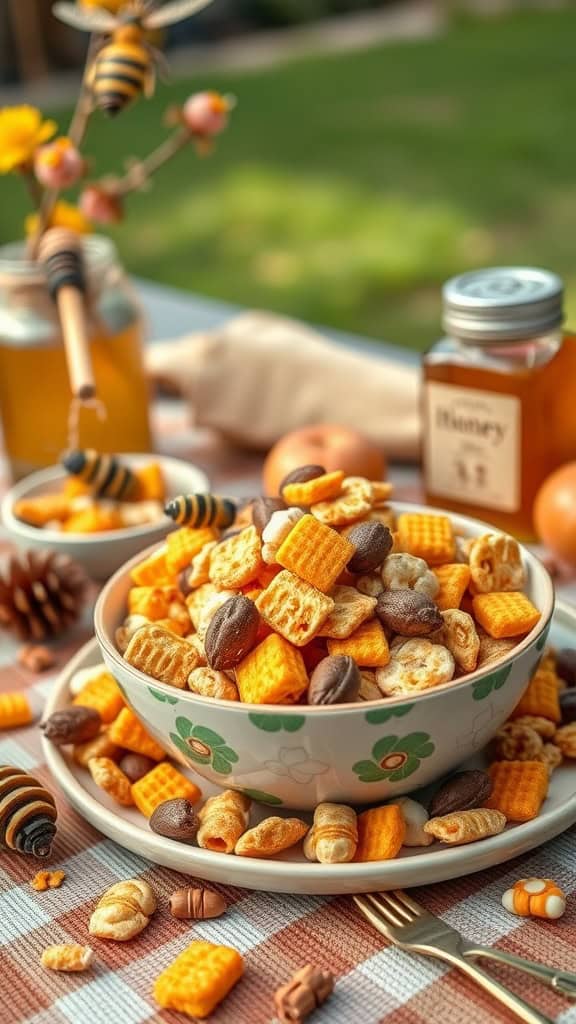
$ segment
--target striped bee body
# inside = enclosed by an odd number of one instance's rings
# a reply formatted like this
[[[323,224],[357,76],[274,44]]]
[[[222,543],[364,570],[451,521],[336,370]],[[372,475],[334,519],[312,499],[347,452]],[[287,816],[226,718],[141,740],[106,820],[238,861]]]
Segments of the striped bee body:
[[[96,58],[91,77],[92,92],[96,106],[106,113],[112,116],[118,113],[145,91],[153,73],[153,64],[149,48],[142,43],[134,41],[122,41],[114,38],[109,44],[105,45]]]
[[[165,514],[174,520],[177,524],[197,528],[212,526],[224,529],[233,523],[236,513],[236,504],[229,499],[215,496],[211,494],[189,494],[179,496],[168,502],[165,507]]]
[[[50,853],[53,840],[56,833],[56,821],[57,813],[54,799],[38,780],[18,768],[10,766],[0,766],[0,845],[6,848],[39,857],[47,857]]]
[[[69,474],[76,476],[85,482],[97,497],[119,500],[126,500],[135,496],[138,486],[137,478],[130,468],[122,463],[113,455],[99,453],[93,449],[73,450],[66,453],[62,460],[62,464]]]

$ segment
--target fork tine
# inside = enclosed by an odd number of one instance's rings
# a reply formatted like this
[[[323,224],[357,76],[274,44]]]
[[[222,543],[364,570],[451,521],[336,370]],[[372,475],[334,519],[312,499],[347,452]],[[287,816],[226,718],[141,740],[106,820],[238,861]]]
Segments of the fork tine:
[[[396,928],[400,928],[407,923],[406,919],[397,913],[392,906],[389,905],[379,898],[382,894],[371,893],[366,895],[367,899],[381,916],[383,916],[388,923]]]
[[[397,898],[396,894],[392,892],[382,892],[377,894],[378,898],[387,906],[400,916],[402,923],[411,923],[414,919],[414,914],[401,900]]]
[[[409,896],[408,894],[401,890],[394,890],[394,896],[415,915],[419,917],[428,913],[425,908]]]
[[[353,895],[353,900],[363,914],[376,929],[390,941],[393,941],[387,924],[383,921],[381,917],[371,906],[366,897]]]

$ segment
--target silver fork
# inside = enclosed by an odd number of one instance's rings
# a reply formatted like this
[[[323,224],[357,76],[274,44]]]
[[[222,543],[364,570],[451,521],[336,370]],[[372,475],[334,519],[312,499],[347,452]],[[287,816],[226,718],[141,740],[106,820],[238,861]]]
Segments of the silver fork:
[[[386,892],[353,897],[357,906],[374,927],[394,944],[406,950],[446,961],[470,977],[528,1024],[553,1024],[549,1019],[493,978],[469,958],[485,957],[516,968],[540,979],[564,996],[576,997],[576,975],[552,969],[490,947],[476,946],[465,939],[453,928],[426,910],[403,891]]]

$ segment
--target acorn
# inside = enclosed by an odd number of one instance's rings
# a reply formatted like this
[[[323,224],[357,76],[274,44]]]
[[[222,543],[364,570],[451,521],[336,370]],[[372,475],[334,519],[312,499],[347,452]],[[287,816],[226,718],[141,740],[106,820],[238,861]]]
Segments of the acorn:
[[[49,856],[56,831],[57,812],[54,798],[37,779],[16,767],[5,765],[0,767],[0,844],[9,849],[42,858]]]

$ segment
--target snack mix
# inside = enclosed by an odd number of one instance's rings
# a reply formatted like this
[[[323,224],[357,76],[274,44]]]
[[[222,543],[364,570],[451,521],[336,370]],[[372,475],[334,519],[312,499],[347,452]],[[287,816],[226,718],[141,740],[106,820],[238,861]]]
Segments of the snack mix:
[[[177,521],[187,523],[169,534],[165,548],[133,568],[125,620],[116,633],[117,648],[131,665],[157,680],[207,696],[258,704],[339,703],[413,695],[463,676],[493,659],[482,639],[487,637],[503,656],[532,629],[541,616],[524,592],[526,575],[518,542],[506,535],[490,532],[466,544],[467,562],[460,562],[462,545],[449,516],[424,511],[397,515],[385,504],[391,486],[314,467],[301,467],[282,482],[277,499],[257,499],[221,527],[216,515],[207,526],[203,518],[178,515]],[[169,504],[177,509],[217,506],[219,499],[207,496],[182,496]],[[335,679],[329,698],[314,674]],[[340,670],[346,684],[339,682],[334,658],[347,659]],[[356,675],[353,668],[374,674],[368,680]],[[386,511],[389,525],[373,515]]]
[[[160,522],[164,517],[165,487],[161,466],[155,462],[143,465],[131,471],[113,456],[101,455],[92,450],[81,452],[70,452],[63,458],[63,465],[69,474],[60,491],[23,498],[14,503],[13,512],[16,518],[33,527],[68,533],[97,533]]]

